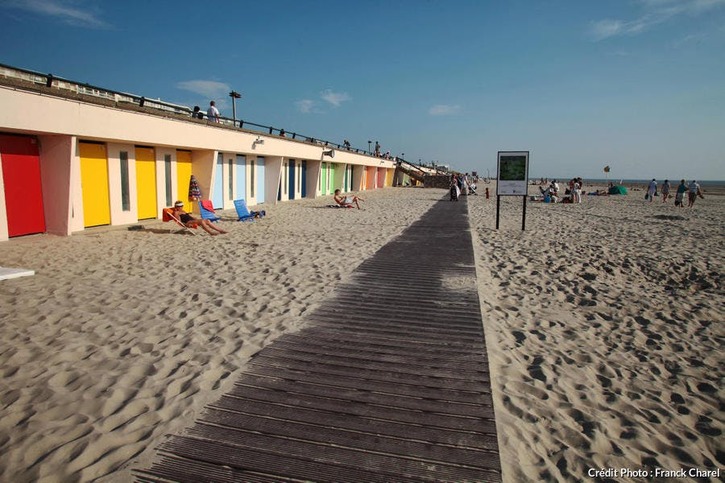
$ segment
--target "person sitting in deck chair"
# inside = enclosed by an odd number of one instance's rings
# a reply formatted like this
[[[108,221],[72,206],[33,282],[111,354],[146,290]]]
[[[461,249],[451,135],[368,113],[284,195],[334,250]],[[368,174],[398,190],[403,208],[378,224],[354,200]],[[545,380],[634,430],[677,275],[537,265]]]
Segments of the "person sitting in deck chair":
[[[342,207],[347,208],[352,208],[353,204],[359,209],[361,209],[358,201],[364,201],[364,200],[355,195],[343,196],[341,194],[341,190],[337,188],[334,192],[334,199],[337,204]]]
[[[227,232],[217,227],[207,219],[197,219],[183,210],[184,204],[181,200],[174,202],[173,215],[179,219],[185,226],[192,228],[199,226],[211,235],[225,234]]]

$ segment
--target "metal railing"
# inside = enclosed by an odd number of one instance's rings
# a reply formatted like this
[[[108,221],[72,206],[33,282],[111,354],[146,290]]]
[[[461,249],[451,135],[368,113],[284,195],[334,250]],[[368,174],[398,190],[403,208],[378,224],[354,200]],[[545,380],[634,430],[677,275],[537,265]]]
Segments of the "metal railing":
[[[160,110],[168,113],[192,117],[193,112],[192,108],[156,99],[152,99],[134,94],[115,91],[86,83],[82,83],[53,75],[33,71],[2,64],[0,64],[0,77],[19,79],[49,88],[53,87],[76,94],[90,96],[108,100],[120,104],[125,103],[143,108],[150,108]],[[353,152],[359,154],[378,157],[371,151],[337,143],[295,132],[289,132],[281,128],[277,128],[248,121],[220,117],[219,124],[254,132],[280,136],[284,133],[285,138]]]

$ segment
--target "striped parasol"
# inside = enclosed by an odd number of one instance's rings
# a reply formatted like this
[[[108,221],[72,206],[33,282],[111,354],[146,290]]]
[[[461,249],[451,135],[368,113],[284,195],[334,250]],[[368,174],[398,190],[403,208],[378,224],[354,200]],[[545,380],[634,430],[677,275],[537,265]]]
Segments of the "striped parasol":
[[[194,175],[191,175],[190,179],[188,196],[190,201],[197,201],[202,199],[202,194],[197,180]]]

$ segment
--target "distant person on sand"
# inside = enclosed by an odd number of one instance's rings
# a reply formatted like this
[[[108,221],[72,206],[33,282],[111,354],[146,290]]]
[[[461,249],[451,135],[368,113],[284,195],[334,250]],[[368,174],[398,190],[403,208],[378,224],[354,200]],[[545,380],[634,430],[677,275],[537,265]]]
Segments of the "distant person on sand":
[[[207,117],[210,122],[220,123],[220,113],[218,109],[217,109],[215,105],[215,101],[210,101],[210,105],[207,111]]]
[[[683,200],[684,202],[684,195],[687,190],[686,181],[682,179],[680,184],[677,189],[675,197],[675,206],[683,207],[684,205]]]
[[[700,185],[694,179],[690,184],[688,188],[689,192],[688,193],[688,207],[693,207],[696,200],[698,196],[703,197],[700,189]]]
[[[662,187],[662,201],[664,204],[669,196],[670,190],[670,184],[668,179],[666,179],[663,184]]]
[[[655,179],[653,178],[651,182],[649,184],[647,193],[647,197],[650,202],[652,202],[657,191],[657,184]]]
[[[208,220],[204,219],[199,220],[184,211],[184,203],[179,200],[175,202],[173,209],[173,215],[181,221],[186,227],[193,228],[200,226],[208,233],[211,235],[226,234],[227,232],[217,227]]]
[[[582,203],[582,182],[581,178],[575,178],[572,191],[572,197],[573,203]]]
[[[347,208],[352,208],[354,204],[359,210],[360,208],[359,202],[365,200],[354,195],[342,196],[340,188],[334,191],[334,199],[339,206]]]

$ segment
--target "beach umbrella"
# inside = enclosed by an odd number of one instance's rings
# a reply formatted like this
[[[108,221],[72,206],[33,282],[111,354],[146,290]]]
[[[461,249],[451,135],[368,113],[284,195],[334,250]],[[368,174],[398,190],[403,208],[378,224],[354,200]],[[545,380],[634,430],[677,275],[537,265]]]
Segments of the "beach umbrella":
[[[190,201],[197,201],[202,199],[202,194],[197,180],[194,175],[191,175],[190,179],[188,196]]]

